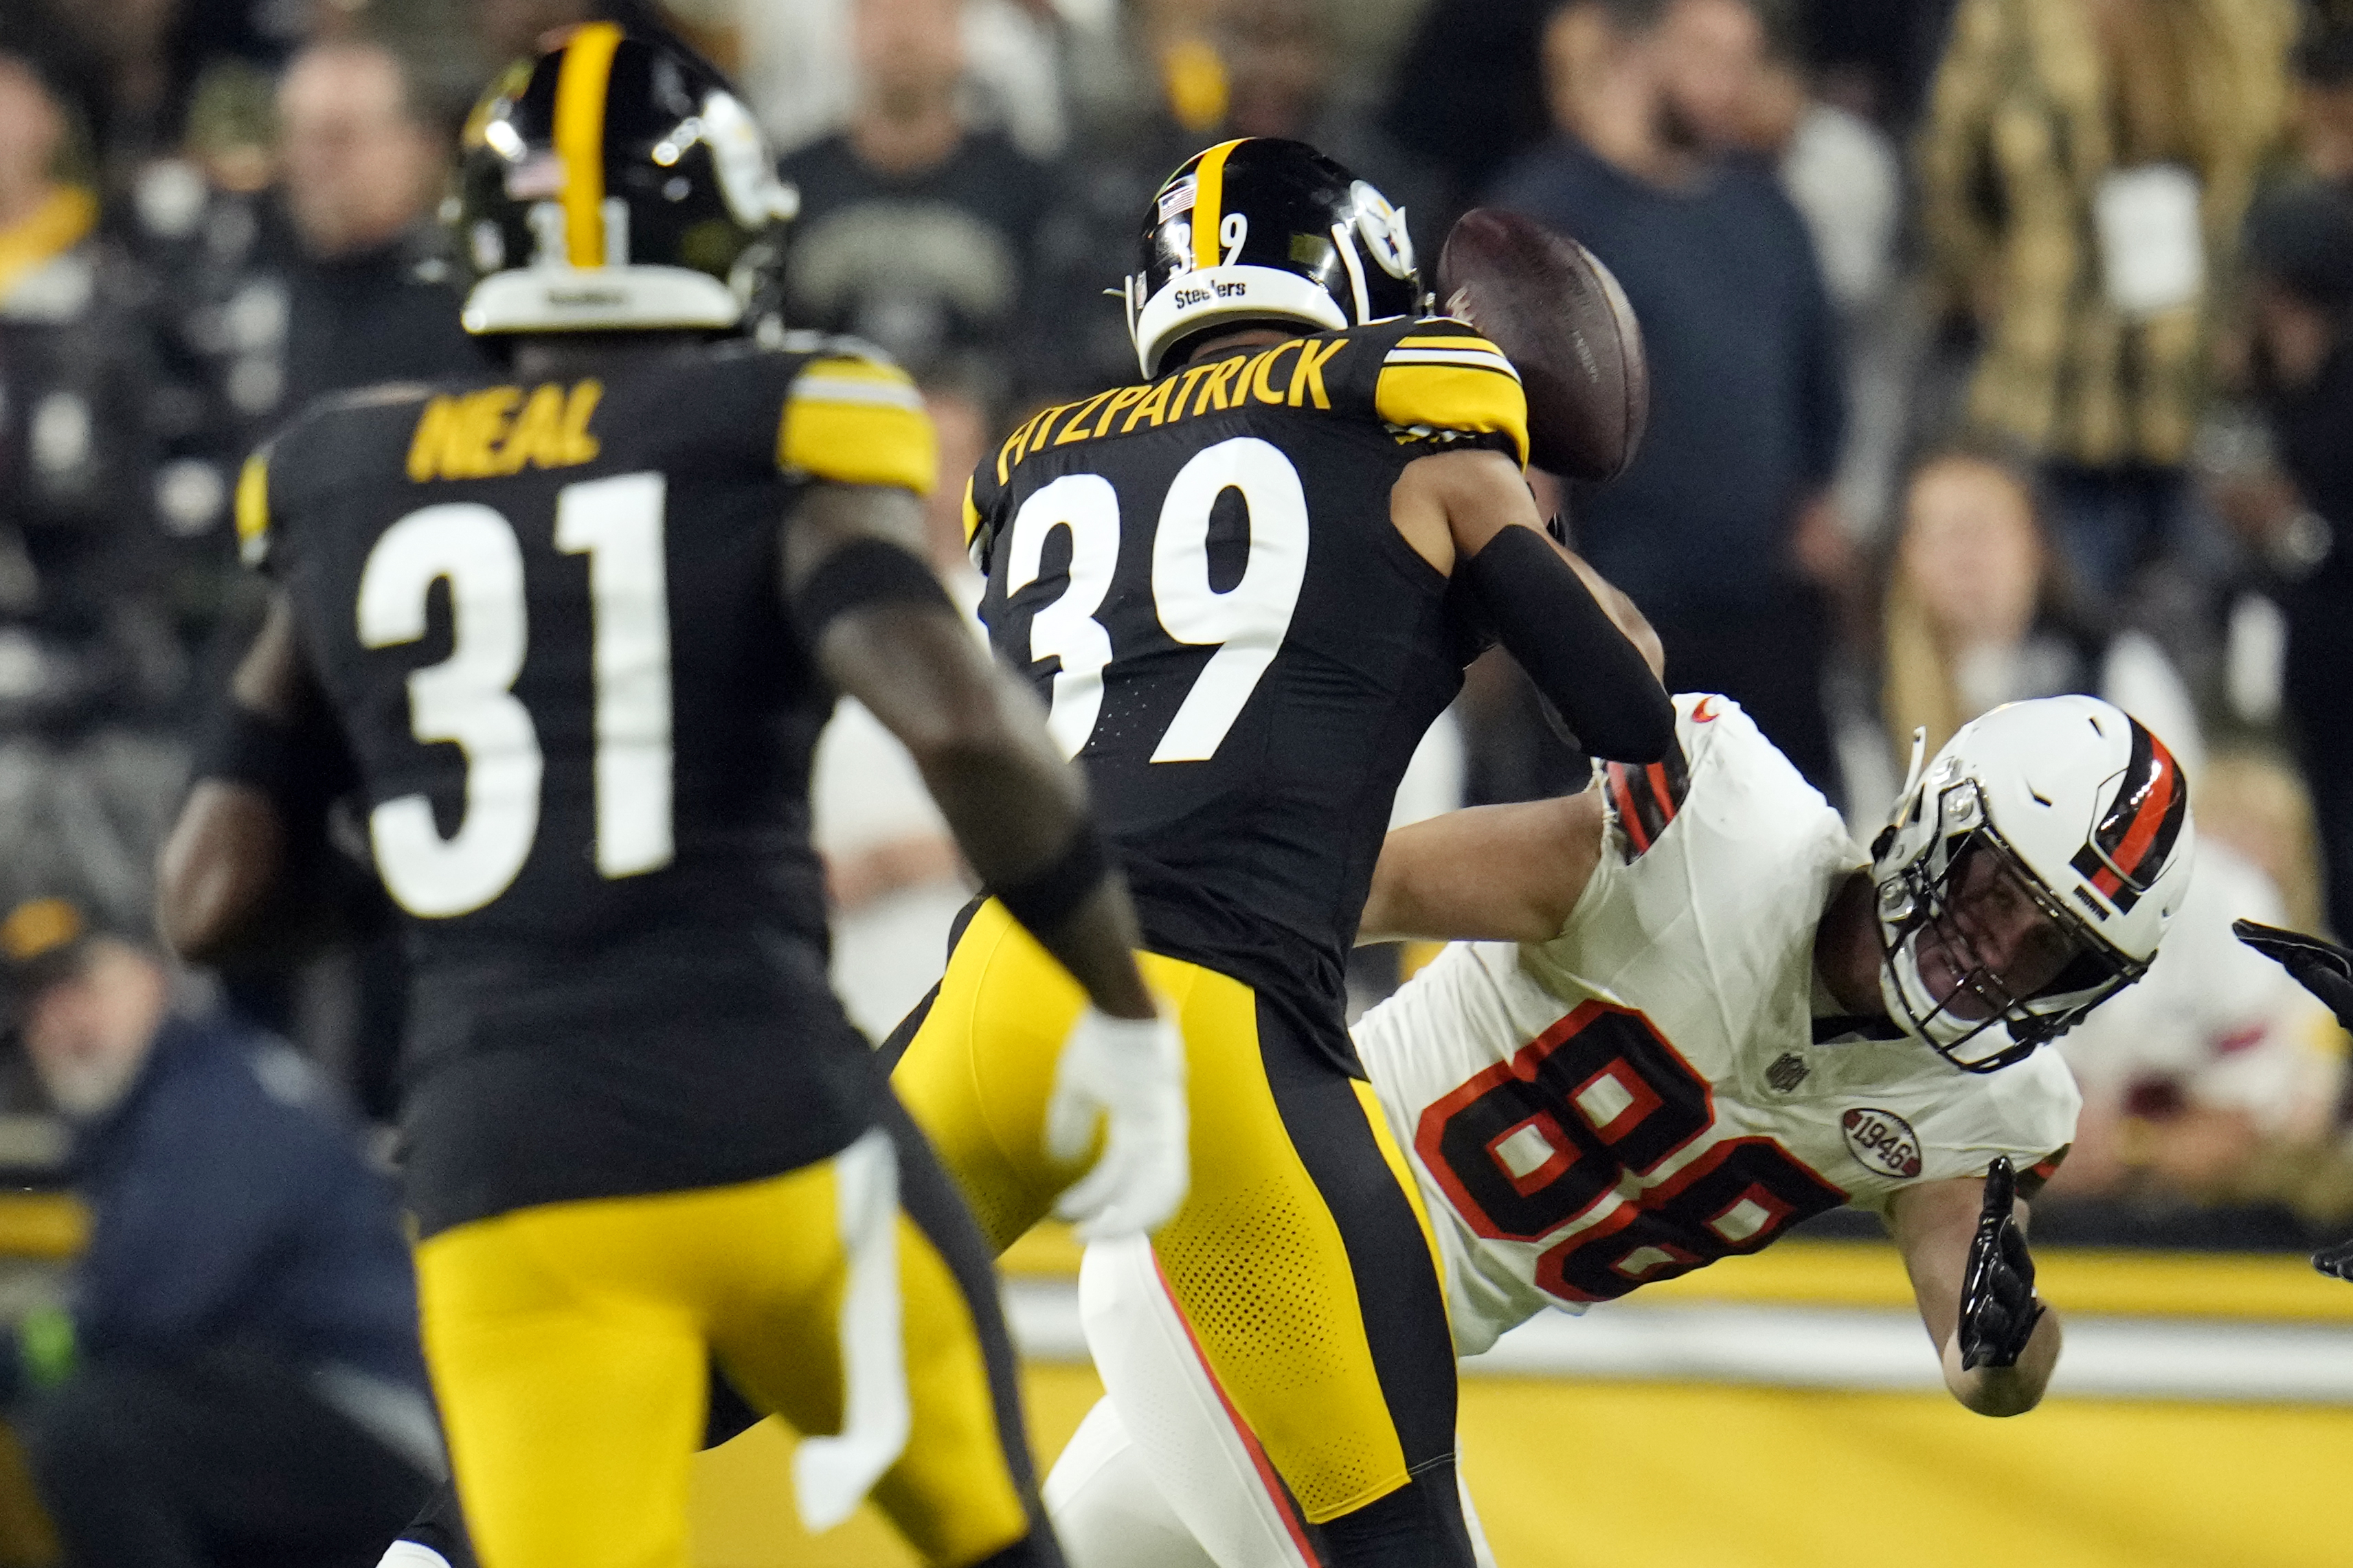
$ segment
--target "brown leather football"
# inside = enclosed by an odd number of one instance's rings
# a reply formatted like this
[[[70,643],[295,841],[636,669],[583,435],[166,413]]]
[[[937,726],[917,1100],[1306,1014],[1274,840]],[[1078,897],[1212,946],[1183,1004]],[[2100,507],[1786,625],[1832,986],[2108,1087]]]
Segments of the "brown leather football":
[[[1532,463],[1567,478],[1604,481],[1624,472],[1639,447],[1647,419],[1650,385],[1639,324],[1623,291],[1606,266],[1575,239],[1554,234],[1524,216],[1495,209],[1473,208],[1456,223],[1443,246],[1438,270],[1440,310],[1472,325],[1504,353],[1520,373],[1526,396]]]

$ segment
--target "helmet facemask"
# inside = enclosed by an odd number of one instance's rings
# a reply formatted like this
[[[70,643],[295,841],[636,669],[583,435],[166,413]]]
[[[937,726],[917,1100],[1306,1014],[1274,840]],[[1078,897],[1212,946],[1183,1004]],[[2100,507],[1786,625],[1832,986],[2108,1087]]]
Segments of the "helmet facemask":
[[[2105,942],[2037,876],[1994,826],[1977,781],[1964,776],[1916,796],[1915,812],[1934,806],[1933,832],[1900,834],[1918,847],[1891,868],[1883,858],[1877,869],[1882,996],[1895,1022],[1963,1070],[1984,1073],[2010,1066],[2068,1028],[2116,991],[2139,978],[2147,967]]]

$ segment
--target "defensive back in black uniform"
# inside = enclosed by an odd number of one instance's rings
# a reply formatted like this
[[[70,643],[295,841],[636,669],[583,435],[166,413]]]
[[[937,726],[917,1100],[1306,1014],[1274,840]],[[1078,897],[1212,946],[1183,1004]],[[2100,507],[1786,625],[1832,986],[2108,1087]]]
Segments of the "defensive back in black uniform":
[[[809,753],[838,685],[855,692],[912,746],[969,854],[1102,1005],[1076,1026],[1072,1054],[1093,1068],[1063,1108],[1084,1125],[1117,1081],[1113,1142],[1163,1153],[1103,1173],[1105,1228],[1153,1223],[1184,1185],[1176,1047],[1128,953],[1136,928],[1071,777],[1018,687],[991,668],[910,543],[935,458],[919,395],[901,372],[852,343],[721,344],[767,288],[787,199],[746,110],[691,58],[596,23],[502,84],[469,128],[460,236],[480,274],[465,311],[472,331],[516,335],[511,378],[380,390],[321,405],[250,462],[237,497],[241,542],[278,591],[166,863],[165,922],[184,952],[218,954],[282,891],[280,847],[317,827],[302,812],[322,716],[354,764],[376,871],[409,920],[416,990],[404,1125],[426,1341],[469,1520],[489,1568],[685,1563],[688,1461],[702,1433],[706,1361],[807,1435],[795,1468],[803,1516],[822,1529],[870,1490],[930,1562],[1031,1565],[1059,1561],[1037,1509],[1006,1342],[979,1238],[827,985],[823,884],[807,836]],[[1162,1117],[1138,1143],[1135,1106]]]
[[[1390,519],[1390,495],[1407,465],[1435,451],[1487,449],[1524,461],[1523,399],[1509,362],[1461,322],[1402,315],[1371,325],[1218,353],[1154,381],[1041,414],[1014,435],[972,485],[976,542],[988,570],[982,612],[1000,659],[1028,672],[1050,708],[1050,731],[1087,768],[1155,947],[1283,994],[1304,988],[1324,1012],[1339,1004],[1342,970],[1400,776],[1425,731],[1458,690],[1472,634],[1448,603],[1448,576],[1418,553]],[[1387,410],[1426,426],[1404,438]]]
[[[1145,218],[1141,275],[1126,289],[1145,381],[1038,414],[977,468],[967,500],[967,528],[988,580],[981,611],[1001,660],[1029,673],[1060,748],[1082,762],[1144,920],[1146,973],[1177,1007],[1188,1056],[1194,1188],[1186,1206],[1153,1239],[1163,1279],[1291,1526],[1334,1563],[1469,1563],[1452,1474],[1454,1394],[1451,1348],[1419,1199],[1367,1091],[1343,1025],[1342,970],[1401,773],[1488,624],[1522,657],[1596,752],[1654,759],[1672,742],[1672,710],[1639,655],[1545,536],[1521,471],[1527,453],[1525,400],[1511,363],[1465,324],[1420,317],[1424,298],[1402,217],[1371,187],[1302,143],[1250,139],[1209,148],[1171,176]],[[1057,1038],[1082,999],[993,903],[971,919],[893,1079],[998,1247],[1044,1215],[1071,1173],[1035,1155]]]
[[[770,353],[739,345],[567,382],[385,390],[328,404],[251,460],[239,509],[247,552],[280,585],[372,800],[366,821],[378,874],[411,922],[416,994],[410,1053],[408,1200],[426,1236],[518,1205],[752,1179],[839,1151],[871,1120],[877,1093],[869,1051],[827,990],[822,873],[807,837],[807,773],[833,697],[779,595],[776,529],[802,476],[920,489],[931,451],[914,391],[894,369],[850,353]],[[512,1091],[544,1110],[519,1122],[470,1126]],[[793,1048],[777,1049],[777,1018],[792,1020]]]

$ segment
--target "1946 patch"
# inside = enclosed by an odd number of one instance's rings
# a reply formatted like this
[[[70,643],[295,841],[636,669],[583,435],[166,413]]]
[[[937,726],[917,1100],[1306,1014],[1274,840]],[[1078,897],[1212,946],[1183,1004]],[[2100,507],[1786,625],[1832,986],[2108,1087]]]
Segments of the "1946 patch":
[[[1917,1137],[1906,1121],[1890,1110],[1870,1108],[1854,1108],[1844,1112],[1841,1123],[1847,1146],[1859,1162],[1891,1175],[1905,1179],[1917,1178],[1923,1167]]]

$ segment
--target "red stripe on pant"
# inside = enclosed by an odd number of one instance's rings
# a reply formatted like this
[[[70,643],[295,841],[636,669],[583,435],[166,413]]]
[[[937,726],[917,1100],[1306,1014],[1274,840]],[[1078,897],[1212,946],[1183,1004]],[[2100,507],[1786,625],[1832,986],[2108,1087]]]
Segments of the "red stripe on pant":
[[[1173,1292],[1155,1254],[1154,1259],[1155,1277],[1178,1322],[1182,1325],[1197,1362],[1242,1444],[1292,1541],[1310,1568],[1324,1567],[1294,1511],[1287,1492],[1256,1437],[1233,1406]]]

